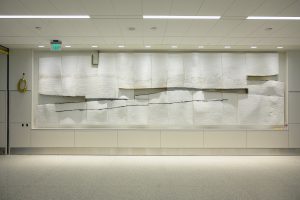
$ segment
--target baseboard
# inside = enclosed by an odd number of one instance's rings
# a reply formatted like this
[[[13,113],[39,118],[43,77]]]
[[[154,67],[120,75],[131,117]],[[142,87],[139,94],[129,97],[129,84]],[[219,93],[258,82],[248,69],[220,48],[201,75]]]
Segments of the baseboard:
[[[92,155],[115,156],[178,156],[241,156],[300,156],[300,149],[296,148],[295,149],[287,148],[261,148],[249,149],[241,148],[237,149],[233,148],[202,148],[204,149],[196,148],[194,149],[190,148],[186,149],[180,148],[181,149],[175,148],[92,148],[78,147],[74,148],[64,147],[37,147],[35,148],[32,147],[28,148],[11,148],[9,153],[16,155]]]

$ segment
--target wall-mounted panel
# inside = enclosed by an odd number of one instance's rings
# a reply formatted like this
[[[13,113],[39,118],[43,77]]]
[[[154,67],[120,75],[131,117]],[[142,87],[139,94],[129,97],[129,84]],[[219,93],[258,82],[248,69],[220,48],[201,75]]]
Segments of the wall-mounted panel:
[[[289,124],[288,128],[289,130],[288,129],[289,135],[289,147],[292,148],[300,148],[300,124]]]
[[[6,90],[7,88],[7,55],[3,54],[0,54],[0,90]]]
[[[288,131],[247,131],[247,147],[250,148],[288,148]]]
[[[300,73],[300,52],[298,51],[290,51],[287,53],[288,67],[288,90],[291,91],[300,91],[300,81],[299,77]]]
[[[289,92],[288,95],[288,115],[289,123],[300,123],[300,108],[299,104],[300,100],[300,92]]]
[[[117,130],[75,130],[75,147],[117,147],[118,145],[118,137]]]
[[[207,148],[246,148],[246,131],[218,131],[204,130],[204,147]]]
[[[0,123],[3,122],[3,123],[6,122],[6,117],[7,103],[6,105],[7,100],[6,91],[0,91]]]
[[[0,121],[0,147],[5,147],[6,145],[6,123],[1,123]]]
[[[160,146],[160,131],[158,130],[144,130],[140,129],[142,130],[118,130],[118,147],[123,147],[142,148],[159,148]]]
[[[57,131],[51,130],[32,130],[31,133],[31,147],[74,147],[74,130],[55,130]]]
[[[161,147],[164,148],[203,148],[203,131],[201,130],[194,131],[184,130],[162,130],[161,133]]]
[[[32,77],[32,65],[33,55],[31,50],[13,49],[10,52],[9,75],[10,73],[9,84],[9,90],[17,90],[17,84],[20,78],[22,78],[22,73],[25,73],[25,78],[27,81],[27,89],[31,91]]]
[[[20,122],[20,123],[25,122],[31,122],[31,104],[32,100],[31,91],[27,91],[26,93],[20,93],[17,91],[10,91],[9,105],[10,113],[10,119],[9,119],[11,123]]]
[[[39,87],[38,94],[34,96],[35,124],[37,128],[51,128],[55,127],[66,128],[104,127],[117,128],[193,128],[198,129],[204,126],[235,125],[251,125],[284,126],[284,83],[276,80],[269,80],[269,76],[278,78],[279,68],[279,59],[277,53],[173,53],[99,53],[99,66],[91,65],[91,56],[89,52],[80,53],[74,52],[49,53],[45,52],[36,56],[35,73]],[[64,103],[53,104],[52,99],[47,103],[46,96],[58,96],[63,99],[70,96],[80,97],[84,99],[81,103],[70,103],[66,98]],[[261,79],[255,81],[248,81],[249,76],[256,76]],[[43,102],[38,100],[42,96]]]
[[[31,135],[31,130],[30,123],[28,127],[23,123],[10,123],[10,135],[9,133],[10,139],[10,147],[30,147],[31,145],[30,139]]]

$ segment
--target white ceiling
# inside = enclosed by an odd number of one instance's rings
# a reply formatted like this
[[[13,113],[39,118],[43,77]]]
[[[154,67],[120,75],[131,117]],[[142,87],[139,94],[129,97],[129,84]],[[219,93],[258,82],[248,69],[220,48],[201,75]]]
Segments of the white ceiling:
[[[255,50],[276,50],[276,46],[284,46],[284,49],[300,49],[300,21],[244,20],[248,15],[269,16],[300,16],[300,0],[0,0],[0,15],[8,14],[13,15],[29,14],[34,15],[59,15],[84,14],[91,15],[92,19],[0,19],[0,44],[12,48],[36,48],[39,44],[47,47],[51,39],[61,39],[65,45],[71,45],[73,49],[90,49],[92,45],[98,45],[100,49],[117,49],[117,45],[124,44],[127,49],[144,49],[144,45],[151,45],[152,49],[170,49],[171,45],[178,45],[178,49],[194,50],[201,44],[207,49],[223,49],[225,45],[231,45],[233,50],[248,49],[254,45],[259,47]],[[170,20],[142,19],[142,15],[222,15],[222,20]],[[135,27],[136,31],[129,31],[128,27]],[[266,32],[265,28],[273,28]],[[40,31],[34,27],[41,27]],[[151,27],[158,27],[152,31]]]

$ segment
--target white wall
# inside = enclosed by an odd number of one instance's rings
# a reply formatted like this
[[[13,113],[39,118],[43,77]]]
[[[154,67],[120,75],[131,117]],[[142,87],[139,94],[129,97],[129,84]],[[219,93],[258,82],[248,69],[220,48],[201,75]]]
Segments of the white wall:
[[[25,127],[27,122],[30,127],[31,118],[31,90],[25,94],[21,94],[15,91],[16,83],[21,76],[22,72],[26,72],[28,82],[31,83],[33,52],[29,50],[11,50],[10,76],[12,76],[10,89],[11,89],[10,99],[11,109],[10,133],[11,147],[122,147],[137,148],[141,147],[148,148],[283,148],[296,147],[295,143],[296,139],[291,142],[291,131],[279,130],[249,130],[245,129],[237,130],[228,130],[224,131],[220,130],[203,129],[195,130],[141,130],[137,129],[133,130],[111,129],[91,129],[87,130],[79,129],[71,129],[67,130],[59,129],[53,129],[45,130],[39,129],[33,130],[29,127]],[[285,70],[285,54],[280,55],[281,70]],[[300,130],[300,120],[298,124],[293,124],[290,130]],[[294,132],[292,136],[298,138],[298,144],[300,147],[300,137]],[[290,59],[298,59],[296,55],[287,54]],[[285,80],[285,73],[280,74],[280,80]],[[300,92],[300,86],[298,82],[298,86],[293,86]],[[300,119],[299,112],[293,120]],[[296,72],[300,75],[300,69]],[[297,109],[296,103],[293,108]],[[289,84],[296,84],[289,81]],[[21,124],[25,124],[24,128]],[[300,57],[300,52],[297,56]],[[289,114],[289,117],[293,119]]]

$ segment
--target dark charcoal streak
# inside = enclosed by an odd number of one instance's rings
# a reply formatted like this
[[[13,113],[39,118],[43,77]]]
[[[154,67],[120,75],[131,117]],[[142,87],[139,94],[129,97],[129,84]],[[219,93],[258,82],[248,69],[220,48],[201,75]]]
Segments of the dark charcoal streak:
[[[132,105],[128,105],[112,107],[108,108],[94,109],[79,109],[65,110],[55,111],[58,112],[62,112],[79,111],[87,111],[85,110],[97,111],[113,109],[128,107],[142,106],[157,105],[166,105],[182,103],[197,102],[201,102],[218,101],[225,101],[229,99],[213,99],[211,100],[194,100],[182,101],[174,102],[158,103],[148,103],[144,105],[136,105],[138,104]]]

